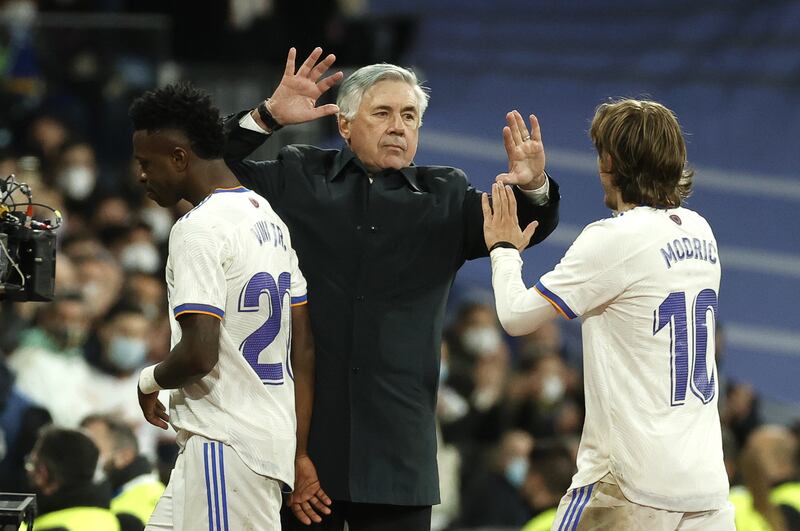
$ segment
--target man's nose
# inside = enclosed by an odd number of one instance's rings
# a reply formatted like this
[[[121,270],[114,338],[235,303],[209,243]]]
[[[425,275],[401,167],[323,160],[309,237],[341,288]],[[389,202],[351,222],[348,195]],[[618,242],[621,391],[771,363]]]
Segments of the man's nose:
[[[398,114],[391,116],[388,131],[397,134],[402,134],[405,132],[404,123],[402,117]]]

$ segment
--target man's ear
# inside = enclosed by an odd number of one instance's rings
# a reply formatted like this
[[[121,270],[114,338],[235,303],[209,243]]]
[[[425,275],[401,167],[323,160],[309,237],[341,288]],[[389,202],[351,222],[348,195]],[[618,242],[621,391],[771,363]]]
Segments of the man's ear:
[[[173,164],[175,168],[178,172],[185,172],[189,162],[189,155],[187,151],[183,148],[179,146],[174,147],[170,156]]]
[[[608,154],[604,154],[600,156],[600,171],[604,173],[613,174],[613,162],[611,156]]]
[[[351,130],[350,129],[350,122],[340,113],[337,118],[338,127],[340,135],[345,141],[349,146]]]

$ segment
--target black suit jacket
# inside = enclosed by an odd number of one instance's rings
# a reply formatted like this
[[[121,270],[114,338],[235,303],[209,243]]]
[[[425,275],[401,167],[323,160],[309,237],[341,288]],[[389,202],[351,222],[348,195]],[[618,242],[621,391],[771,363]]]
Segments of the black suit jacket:
[[[256,162],[243,160],[268,137],[237,126],[242,113],[226,118],[226,161],[243,185],[263,195],[287,224],[308,285],[310,315],[316,344],[316,375],[314,409],[308,450],[317,467],[322,486],[333,499],[400,505],[431,505],[439,502],[434,421],[442,329],[447,296],[456,273],[465,260],[486,256],[480,196],[460,169],[447,167],[412,166],[398,170],[385,170],[371,177],[351,150],[323,150],[312,146],[292,145],[282,148],[277,160]],[[521,226],[540,220],[533,242],[541,242],[557,226],[559,195],[557,183],[550,181],[550,203],[539,207],[517,192]]]

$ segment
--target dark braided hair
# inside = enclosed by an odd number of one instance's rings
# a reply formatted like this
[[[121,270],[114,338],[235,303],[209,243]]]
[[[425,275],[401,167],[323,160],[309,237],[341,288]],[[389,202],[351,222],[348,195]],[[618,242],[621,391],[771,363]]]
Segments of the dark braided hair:
[[[208,94],[187,82],[183,82],[146,92],[132,103],[129,110],[129,115],[133,123],[134,130],[153,132],[165,129],[175,129],[184,132],[189,140],[192,150],[201,158],[208,160],[221,158],[223,153],[224,139],[223,128],[218,108],[214,107]]]

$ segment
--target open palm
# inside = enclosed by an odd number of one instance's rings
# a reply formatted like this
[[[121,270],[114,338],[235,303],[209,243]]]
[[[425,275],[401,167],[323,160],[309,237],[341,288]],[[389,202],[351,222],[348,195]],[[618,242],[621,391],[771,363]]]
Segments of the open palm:
[[[539,124],[535,115],[530,115],[531,128],[530,134],[521,115],[517,110],[507,114],[507,124],[503,130],[504,145],[509,163],[509,169],[507,173],[500,174],[497,179],[501,184],[518,185],[527,188],[537,188],[544,183],[545,155]]]
[[[291,48],[288,53],[285,70],[280,83],[268,101],[268,108],[275,119],[282,125],[298,124],[334,114],[338,112],[338,107],[334,104],[328,104],[316,107],[317,100],[333,86],[341,80],[343,76],[342,72],[337,72],[325,78],[321,79],[335,61],[335,55],[329,54],[323,61],[317,62],[323,53],[322,49],[317,46],[295,72],[296,48]]]

